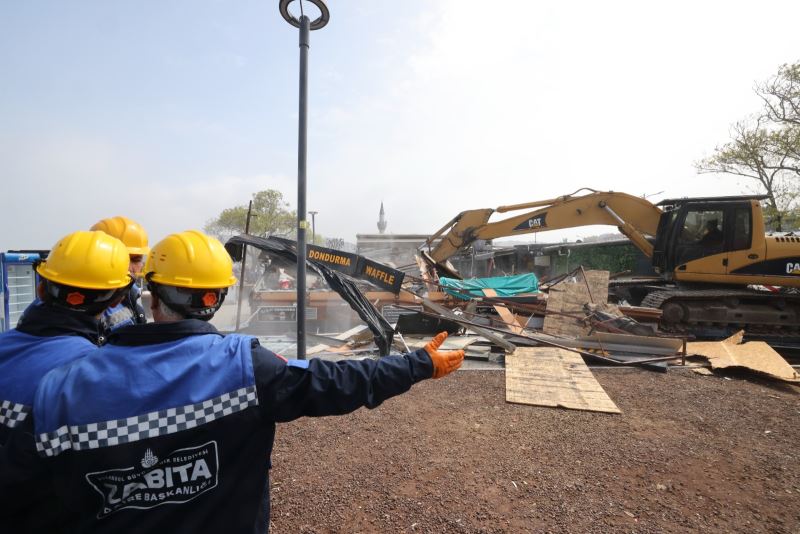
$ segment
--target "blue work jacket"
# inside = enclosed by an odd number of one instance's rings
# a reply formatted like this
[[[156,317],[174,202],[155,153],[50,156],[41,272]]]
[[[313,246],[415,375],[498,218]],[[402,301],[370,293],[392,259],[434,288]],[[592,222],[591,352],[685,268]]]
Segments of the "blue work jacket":
[[[102,342],[100,322],[94,317],[37,301],[26,309],[15,328],[0,335],[0,446],[0,502],[4,507],[3,522],[6,526],[14,525],[14,532],[48,532],[61,513],[53,499],[53,491],[31,450],[34,442],[31,412],[36,389],[41,379],[52,369],[72,362],[98,349],[97,344]]]
[[[125,326],[129,326],[135,324],[142,324],[146,323],[145,311],[141,303],[141,290],[138,285],[134,284],[123,300],[115,306],[106,309],[102,315],[102,323],[106,331],[110,332]]]
[[[372,360],[330,362],[321,360],[288,360],[260,346],[254,337],[220,334],[210,324],[195,319],[177,322],[128,326],[113,333],[105,346],[88,357],[48,373],[37,391],[33,410],[37,455],[52,474],[56,493],[68,512],[61,524],[64,532],[206,532],[263,533],[269,529],[269,469],[276,424],[303,417],[345,414],[362,407],[375,408],[385,400],[408,390],[414,383],[432,376],[433,364],[424,350]]]

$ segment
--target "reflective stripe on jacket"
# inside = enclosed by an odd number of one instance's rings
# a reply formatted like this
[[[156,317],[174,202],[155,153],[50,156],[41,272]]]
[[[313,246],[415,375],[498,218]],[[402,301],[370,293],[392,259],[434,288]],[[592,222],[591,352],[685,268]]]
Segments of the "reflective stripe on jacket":
[[[363,406],[375,407],[390,397],[408,390],[415,382],[432,376],[432,362],[424,351],[374,360],[330,362],[319,360],[289,361],[261,347],[255,339],[237,335],[222,336],[210,324],[195,320],[125,327],[114,333],[106,346],[71,366],[53,371],[42,382],[34,402],[37,448],[42,460],[53,473],[57,494],[71,514],[62,521],[64,531],[121,532],[267,532],[269,519],[269,461],[277,423],[302,417],[344,414]],[[308,446],[325,447],[324,442]]]
[[[15,329],[0,335],[0,445],[0,501],[3,505],[3,520],[6,525],[14,525],[14,532],[50,532],[58,523],[60,511],[54,498],[48,475],[36,461],[31,410],[37,386],[46,373],[59,366],[66,365],[96,350],[100,341],[99,322],[92,316],[36,301],[25,310]]]
[[[52,369],[86,355],[98,347],[86,338],[75,336],[63,336],[41,337],[23,333],[16,330],[11,330],[0,335],[0,426],[13,429],[25,420],[32,404],[35,390],[43,376]],[[5,441],[0,432],[0,443]]]

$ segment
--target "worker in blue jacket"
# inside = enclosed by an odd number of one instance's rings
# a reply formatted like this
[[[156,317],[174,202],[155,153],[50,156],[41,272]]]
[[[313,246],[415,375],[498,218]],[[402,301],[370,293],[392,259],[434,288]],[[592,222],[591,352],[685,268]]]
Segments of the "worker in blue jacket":
[[[419,380],[442,377],[460,367],[464,351],[439,351],[445,332],[419,351],[372,360],[330,362],[318,359],[289,361],[260,346],[255,338],[241,335],[221,335],[208,321],[223,303],[228,287],[234,284],[231,259],[220,242],[195,230],[168,236],[152,249],[145,269],[155,323],[124,327],[112,333],[106,346],[87,357],[49,373],[39,387],[34,404],[37,451],[53,474],[59,498],[71,513],[62,522],[64,532],[189,532],[264,533],[269,525],[269,470],[276,424],[303,417],[346,414],[363,406],[375,408],[388,398],[403,393]]]
[[[68,235],[57,242],[47,257],[36,268],[41,280],[37,286],[38,302],[28,307],[15,328],[0,335],[0,445],[4,446],[0,452],[0,475],[5,488],[11,488],[10,492],[1,494],[0,501],[10,508],[10,500],[19,498],[23,508],[35,510],[27,519],[11,520],[8,513],[3,514],[4,524],[17,524],[19,531],[46,529],[47,507],[38,507],[37,499],[43,499],[47,492],[44,486],[27,474],[22,478],[34,480],[28,485],[15,485],[14,477],[20,473],[6,464],[7,444],[11,439],[33,445],[32,425],[30,415],[36,388],[41,378],[53,368],[69,363],[94,351],[102,341],[99,315],[109,306],[119,302],[128,291],[132,281],[128,273],[128,255],[125,246],[118,240],[101,232],[80,231]]]
[[[129,273],[134,280],[141,278],[144,262],[150,250],[148,243],[148,235],[142,226],[125,216],[116,216],[110,218],[102,219],[92,226],[90,230],[103,232],[122,241],[127,248],[129,256]],[[146,322],[145,311],[142,305],[140,287],[134,283],[122,301],[117,304],[106,309],[102,317],[102,324],[107,331],[134,324],[142,324]]]

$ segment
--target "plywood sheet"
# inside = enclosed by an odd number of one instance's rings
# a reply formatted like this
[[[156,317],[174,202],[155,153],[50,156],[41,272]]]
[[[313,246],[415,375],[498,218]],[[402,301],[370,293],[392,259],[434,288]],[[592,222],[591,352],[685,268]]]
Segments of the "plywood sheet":
[[[506,402],[610,413],[622,413],[599,384],[579,354],[556,348],[536,347],[534,348],[519,348],[512,354],[506,356]]]
[[[744,331],[740,332],[723,341],[711,342],[691,342],[687,344],[687,353],[702,356],[710,361],[712,369],[717,369],[734,367],[743,368],[787,382],[800,383],[800,375],[773,349],[766,342],[754,341],[742,343]]]
[[[542,331],[549,334],[567,337],[574,337],[589,334],[589,328],[582,319],[585,315],[584,303],[607,304],[609,271],[594,271],[590,270],[577,273],[574,277],[570,277],[552,286],[548,293],[546,312]],[[585,272],[586,280],[584,281],[583,272]],[[577,316],[577,319],[569,316]]]

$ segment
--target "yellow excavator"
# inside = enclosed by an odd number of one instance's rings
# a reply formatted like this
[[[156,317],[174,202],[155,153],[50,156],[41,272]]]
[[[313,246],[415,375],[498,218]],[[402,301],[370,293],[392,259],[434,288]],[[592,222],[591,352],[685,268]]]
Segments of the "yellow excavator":
[[[796,335],[800,327],[800,251],[800,235],[767,235],[760,201],[764,196],[737,196],[669,199],[653,204],[645,199],[619,192],[601,191],[586,188],[558,198],[488,209],[471,210],[460,213],[426,241],[428,259],[440,265],[475,241],[590,225],[613,225],[648,257],[660,278],[645,281],[625,280],[611,288],[633,305],[661,308],[663,325],[680,330],[681,326],[698,325],[755,329],[766,334]],[[496,222],[488,222],[492,214],[531,210]]]

